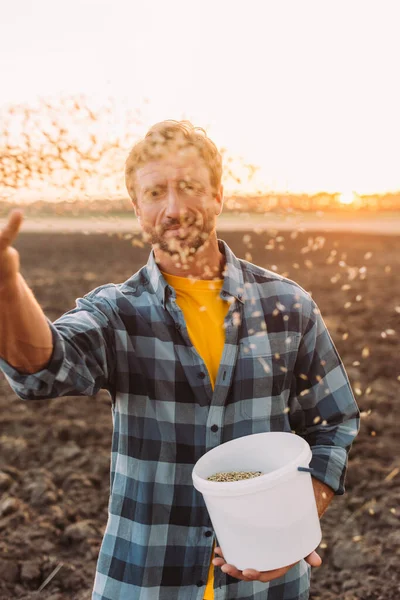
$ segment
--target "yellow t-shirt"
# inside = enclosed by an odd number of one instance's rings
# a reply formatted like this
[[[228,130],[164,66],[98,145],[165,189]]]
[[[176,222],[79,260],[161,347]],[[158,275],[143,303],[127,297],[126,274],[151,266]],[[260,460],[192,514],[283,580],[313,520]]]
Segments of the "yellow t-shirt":
[[[223,325],[229,306],[228,302],[220,298],[220,293],[224,280],[195,280],[188,278],[175,276],[162,272],[167,283],[175,289],[177,303],[184,315],[190,339],[205,363],[209,374],[212,386],[214,388],[225,341],[225,332]],[[204,596],[204,600],[214,600],[214,567],[211,562]],[[214,556],[214,543],[212,554]]]

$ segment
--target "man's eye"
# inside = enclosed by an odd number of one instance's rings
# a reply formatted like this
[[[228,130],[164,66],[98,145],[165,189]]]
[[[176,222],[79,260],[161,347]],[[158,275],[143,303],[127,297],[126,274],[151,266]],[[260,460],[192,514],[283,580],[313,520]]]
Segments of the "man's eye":
[[[145,194],[145,197],[149,199],[156,199],[160,197],[160,190],[158,189],[150,189],[152,190],[147,190]]]

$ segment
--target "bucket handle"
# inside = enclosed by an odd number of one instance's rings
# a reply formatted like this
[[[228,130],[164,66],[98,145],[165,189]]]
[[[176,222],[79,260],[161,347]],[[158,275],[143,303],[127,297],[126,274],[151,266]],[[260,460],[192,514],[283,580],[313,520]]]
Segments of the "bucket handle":
[[[313,472],[314,474],[314,469],[312,468],[307,467],[303,467],[299,466],[297,470],[303,472],[308,472],[312,474]]]

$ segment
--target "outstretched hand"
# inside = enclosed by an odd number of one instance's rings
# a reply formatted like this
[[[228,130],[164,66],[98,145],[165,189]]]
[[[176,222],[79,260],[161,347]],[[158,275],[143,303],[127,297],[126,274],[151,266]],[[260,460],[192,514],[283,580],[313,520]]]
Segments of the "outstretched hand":
[[[212,563],[216,566],[220,567],[223,572],[231,576],[244,581],[260,581],[265,583],[281,577],[287,573],[296,563],[277,569],[262,572],[249,568],[242,571],[231,565],[226,563],[225,561],[220,547],[215,547],[215,554],[219,555],[219,557],[213,559]],[[317,567],[322,564],[321,558],[315,550],[304,559],[312,566]]]

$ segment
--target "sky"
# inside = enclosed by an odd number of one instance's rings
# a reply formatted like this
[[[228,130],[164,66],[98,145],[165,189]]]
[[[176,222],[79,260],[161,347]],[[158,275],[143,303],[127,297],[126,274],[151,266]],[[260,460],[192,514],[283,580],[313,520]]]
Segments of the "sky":
[[[398,31],[400,4],[397,0],[275,0],[108,0],[15,0],[2,3],[0,27],[0,70],[2,74],[0,105],[33,101],[39,97],[56,97],[61,94],[85,94],[100,101],[112,96],[121,106],[146,106],[142,116],[146,128],[159,120],[189,118],[196,125],[204,127],[217,145],[259,167],[254,183],[277,191],[382,193],[400,189],[400,91],[399,78],[400,38]]]

